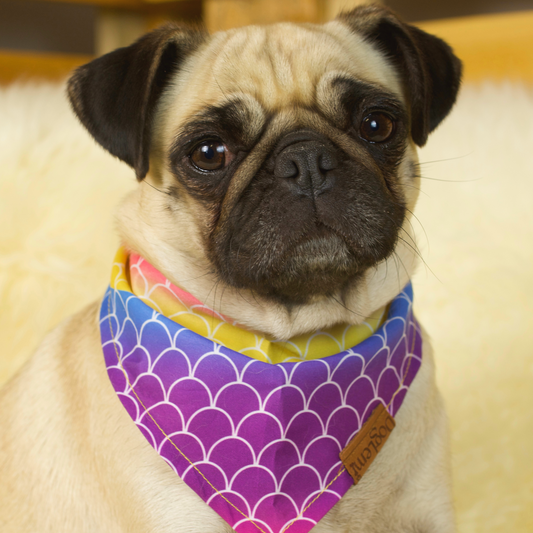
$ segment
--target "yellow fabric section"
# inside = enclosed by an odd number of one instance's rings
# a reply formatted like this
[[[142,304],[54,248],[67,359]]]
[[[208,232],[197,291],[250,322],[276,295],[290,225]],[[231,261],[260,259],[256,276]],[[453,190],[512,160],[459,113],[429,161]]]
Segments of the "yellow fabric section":
[[[131,286],[129,277],[129,273],[127,269],[128,253],[122,246],[116,253],[112,267],[111,280],[110,284],[112,288],[129,292],[133,292]]]
[[[375,312],[362,323],[357,325],[339,324],[328,329],[294,337],[288,340],[275,340],[258,333],[245,329],[234,321],[212,310],[178,287],[172,284],[158,271],[140,257],[133,255],[129,259],[126,250],[120,249],[117,253],[112,271],[111,286],[116,289],[131,292],[155,310],[183,326],[198,334],[249,357],[273,364],[322,358],[335,354],[359,344],[375,332],[382,324],[386,316],[386,307]]]

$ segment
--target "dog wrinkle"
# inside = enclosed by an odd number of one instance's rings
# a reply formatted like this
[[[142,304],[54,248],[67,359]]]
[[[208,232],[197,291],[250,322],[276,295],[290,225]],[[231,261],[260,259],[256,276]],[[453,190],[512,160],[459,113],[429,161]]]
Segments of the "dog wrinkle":
[[[226,94],[238,91],[257,96],[265,108],[274,110],[284,106],[297,104],[310,106],[314,103],[316,88],[322,75],[332,69],[349,72],[356,77],[359,69],[365,74],[367,79],[392,89],[398,95],[398,89],[388,76],[370,76],[367,72],[373,72],[364,53],[358,53],[348,47],[346,42],[333,37],[329,32],[320,31],[314,25],[298,26],[289,22],[265,27],[254,26],[229,31],[227,39],[223,43],[217,42],[219,49],[212,71],[212,77],[219,85],[219,91]],[[358,45],[362,52],[372,51],[371,46],[361,40]],[[287,43],[286,34],[291,32],[291,41]],[[360,68],[354,67],[353,62],[360,63]]]
[[[252,26],[215,35],[184,67],[184,72],[163,97],[156,122],[166,122],[167,126],[158,126],[159,137],[169,138],[168,126],[182,124],[209,105],[218,105],[237,96],[248,99],[251,106],[257,108],[257,115],[292,108],[296,106],[313,108],[316,104],[321,88],[332,72],[340,72],[352,78],[385,88],[397,96],[401,95],[398,84],[390,75],[375,74],[383,65],[383,59],[371,46],[349,32],[343,25],[339,25],[346,34],[342,39],[312,25],[304,27],[286,23],[267,27]],[[286,39],[287,31],[294,32],[289,44]],[[318,35],[320,43],[313,42]],[[372,58],[372,62],[366,56],[367,52]]]

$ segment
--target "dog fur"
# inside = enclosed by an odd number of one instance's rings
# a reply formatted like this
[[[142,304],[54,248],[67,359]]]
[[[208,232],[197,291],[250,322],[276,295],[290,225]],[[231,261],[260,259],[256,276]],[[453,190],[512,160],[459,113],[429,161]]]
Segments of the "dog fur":
[[[387,10],[374,7],[354,10],[323,26],[283,24],[234,30],[209,37],[201,32],[170,25],[147,35],[135,44],[93,61],[75,74],[68,88],[75,113],[100,144],[134,168],[141,185],[122,205],[117,218],[123,244],[145,257],[171,280],[214,309],[248,327],[280,339],[341,323],[356,323],[394,298],[410,278],[417,260],[410,221],[418,190],[416,149],[451,109],[459,86],[460,64],[443,42],[402,23]],[[51,333],[23,371],[2,390],[0,421],[0,526],[7,532],[41,531],[224,532],[232,529],[176,476],[147,443],[117,401],[106,374],[101,353],[96,302]],[[340,227],[341,240],[357,242],[339,258],[350,265],[345,272],[323,275],[331,265],[316,264],[316,257],[334,257],[338,238],[301,235],[288,267],[273,253],[273,263],[243,261],[231,255],[231,238],[239,231],[231,220],[243,207],[243,193],[251,196],[281,140],[296,131],[314,132],[348,157],[348,164],[375,177],[378,189],[362,190],[369,199],[377,190],[385,202],[398,206],[388,240],[375,252],[361,252],[368,237]],[[425,336],[423,364],[398,415],[396,430],[367,473],[313,530],[317,532],[453,532],[454,524],[449,482],[446,417],[435,384],[431,348]],[[197,181],[183,170],[182,144],[192,128],[219,136],[228,123],[237,131],[242,148],[234,151],[234,163],[220,180]],[[365,108],[364,98],[397,108],[397,144],[390,150],[368,145],[350,134],[345,106]],[[274,221],[274,237],[265,228],[264,219],[258,219],[253,233],[241,236],[243,249],[275,248],[287,240],[282,217]],[[323,283],[301,284],[294,270],[314,276]],[[263,277],[253,277],[249,270],[260,271]],[[281,273],[281,283],[270,281]]]

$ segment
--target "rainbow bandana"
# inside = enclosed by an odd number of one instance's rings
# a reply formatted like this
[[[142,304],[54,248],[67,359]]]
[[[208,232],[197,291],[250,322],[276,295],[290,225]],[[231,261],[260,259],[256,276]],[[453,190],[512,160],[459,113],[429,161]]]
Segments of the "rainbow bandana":
[[[377,312],[361,326],[343,326],[281,342],[245,330],[226,317],[219,315],[174,285],[141,257],[119,250],[113,266],[112,281],[101,306],[100,325],[103,350],[109,378],[121,402],[147,440],[185,482],[238,533],[307,533],[340,499],[354,483],[338,456],[380,403],[395,417],[421,364],[422,344],[420,330],[412,311],[412,289],[409,285],[393,300],[388,309]]]

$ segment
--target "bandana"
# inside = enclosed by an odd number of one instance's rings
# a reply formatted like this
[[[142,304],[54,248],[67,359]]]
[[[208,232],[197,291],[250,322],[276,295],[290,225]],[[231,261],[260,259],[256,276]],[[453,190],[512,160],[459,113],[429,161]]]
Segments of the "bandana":
[[[120,249],[113,266],[112,281],[101,306],[100,327],[105,362],[111,383],[126,410],[146,439],[179,476],[188,485],[238,533],[308,533],[354,484],[338,455],[359,431],[374,409],[381,404],[395,417],[421,364],[422,343],[419,326],[412,313],[412,289],[409,284],[391,303],[382,326],[352,347],[330,355],[330,349],[311,350],[308,337],[303,351],[300,341],[274,341],[244,330],[229,319],[213,312],[185,292],[172,285],[157,270],[137,256],[129,257]],[[257,337],[257,343],[235,349],[220,341],[215,332],[230,326],[233,336],[239,331]],[[181,314],[190,318],[188,327],[174,321]],[[369,330],[381,320],[379,314],[367,321]],[[166,299],[154,296],[158,289],[167,290]],[[169,306],[177,315],[171,319],[159,311],[168,312]],[[199,325],[209,330],[209,335],[198,335]],[[280,359],[294,362],[271,363]],[[342,342],[329,332],[336,343]]]
[[[328,329],[294,337],[287,341],[273,340],[261,334],[247,330],[232,320],[209,308],[185,291],[174,285],[138,254],[131,254],[126,269],[117,271],[114,284],[123,287],[133,293],[153,309],[194,332],[242,354],[269,363],[295,362],[320,358],[332,355],[360,343],[374,333],[383,322],[386,314],[386,307],[375,312],[360,325],[338,325]],[[127,257],[125,252],[121,252],[120,261]]]

